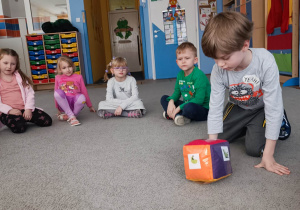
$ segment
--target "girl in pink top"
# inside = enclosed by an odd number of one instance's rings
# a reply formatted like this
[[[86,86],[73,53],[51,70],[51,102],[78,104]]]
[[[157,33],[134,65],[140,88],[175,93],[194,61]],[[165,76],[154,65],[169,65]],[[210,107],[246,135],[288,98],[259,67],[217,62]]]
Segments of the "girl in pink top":
[[[12,49],[0,49],[0,122],[0,128],[2,123],[8,127],[12,132],[17,133],[22,133],[26,131],[27,127],[27,122],[35,123],[37,125],[43,127],[52,125],[52,120],[50,116],[43,111],[35,107],[34,92],[32,88],[32,81],[18,68],[20,67],[19,58],[18,54]]]
[[[75,65],[69,57],[65,56],[61,56],[58,60],[57,65],[57,74],[55,78],[55,88],[54,95],[56,107],[58,110],[58,120],[67,120],[71,126],[81,125],[80,124],[76,117],[83,108],[85,103],[86,103],[90,110],[90,112],[95,112],[95,109],[93,107],[86,88],[83,80],[82,76],[74,73]]]

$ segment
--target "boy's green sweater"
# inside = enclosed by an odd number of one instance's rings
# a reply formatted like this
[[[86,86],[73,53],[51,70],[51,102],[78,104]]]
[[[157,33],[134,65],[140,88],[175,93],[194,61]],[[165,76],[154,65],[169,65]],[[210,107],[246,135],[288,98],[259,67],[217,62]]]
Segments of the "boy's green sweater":
[[[175,87],[174,93],[169,97],[167,99],[169,102],[172,98],[173,99],[175,103],[182,95],[184,103],[180,105],[180,109],[183,110],[184,105],[190,102],[198,104],[208,109],[209,109],[209,103],[211,88],[210,83],[208,79],[204,73],[198,68],[196,67],[195,66],[191,74],[185,77],[184,75],[184,71],[182,70],[178,73],[176,82]]]

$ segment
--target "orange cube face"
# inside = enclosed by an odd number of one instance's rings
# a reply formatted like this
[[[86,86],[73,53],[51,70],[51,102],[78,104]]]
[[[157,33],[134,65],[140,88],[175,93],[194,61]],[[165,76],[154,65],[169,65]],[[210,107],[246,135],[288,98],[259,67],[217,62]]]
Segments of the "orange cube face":
[[[225,140],[194,140],[188,144],[183,147],[184,164],[185,168],[186,178],[193,181],[200,181],[210,183],[226,177],[232,174],[232,170],[231,166],[229,148],[229,143]]]

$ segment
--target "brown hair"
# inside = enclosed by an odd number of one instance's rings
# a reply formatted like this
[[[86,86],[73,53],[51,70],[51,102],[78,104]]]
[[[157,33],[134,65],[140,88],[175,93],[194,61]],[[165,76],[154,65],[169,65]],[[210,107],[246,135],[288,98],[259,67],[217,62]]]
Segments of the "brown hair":
[[[108,71],[112,70],[110,69],[116,67],[121,67],[126,66],[127,68],[127,60],[125,58],[121,57],[116,57],[116,58],[114,57],[111,62],[107,65],[107,69],[105,71],[104,77],[103,81],[105,82],[109,80],[108,73]]]
[[[58,58],[57,63],[57,65],[56,74],[61,75],[62,75],[62,70],[61,72],[60,65],[62,61],[63,61],[67,63],[71,66],[73,67],[73,73],[75,70],[75,66],[73,61],[68,56],[62,55],[62,56]]]
[[[196,58],[197,56],[197,50],[195,46],[190,42],[184,42],[178,46],[176,50],[176,55],[179,54],[181,54],[183,52],[187,49],[190,49],[194,54]]]
[[[12,49],[7,48],[4,48],[0,49],[0,60],[2,59],[4,55],[8,55],[14,57],[15,57],[16,61],[16,67],[15,71],[16,69],[20,75],[22,79],[22,83],[23,87],[27,87],[29,85],[33,86],[33,84],[31,80],[32,79],[28,79],[30,78],[28,77],[21,71],[20,66],[19,55]],[[0,70],[1,72],[1,68]]]
[[[216,59],[217,52],[228,55],[233,52],[241,50],[246,40],[250,40],[252,35],[253,27],[253,22],[247,19],[247,17],[242,14],[238,12],[222,12],[210,19],[210,20],[205,28],[204,33],[202,39],[202,48],[205,55],[212,58]]]

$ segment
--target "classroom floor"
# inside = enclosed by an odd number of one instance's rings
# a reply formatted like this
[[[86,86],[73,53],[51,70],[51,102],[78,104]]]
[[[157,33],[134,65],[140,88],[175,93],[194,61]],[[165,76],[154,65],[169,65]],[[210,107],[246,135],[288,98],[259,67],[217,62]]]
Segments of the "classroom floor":
[[[299,116],[300,90],[292,87],[283,87],[283,95],[285,108],[292,127],[292,133],[289,139],[285,141],[278,141],[274,159],[290,168],[291,172],[290,176],[280,176],[252,166],[260,162],[260,158],[247,157],[242,140],[230,145],[233,174],[227,178],[211,184],[202,184],[190,181],[185,178],[182,150],[183,146],[194,139],[207,139],[206,122],[196,122],[180,127],[162,117],[162,109],[160,105],[160,97],[164,94],[172,94],[175,79],[143,81],[138,82],[140,95],[148,112],[143,118],[138,119],[120,118],[112,118],[105,120],[92,113],[86,108],[81,112],[78,118],[83,125],[72,127],[65,122],[58,121],[55,116],[56,112],[53,97],[53,90],[36,91],[36,106],[42,108],[53,117],[53,125],[48,128],[39,128],[31,124],[25,134],[13,134],[7,129],[0,131],[0,209],[29,209],[163,209],[285,209],[299,209],[300,203],[300,151],[299,131],[300,123]],[[89,95],[96,109],[100,100],[105,100],[105,85],[93,85],[88,87]]]

